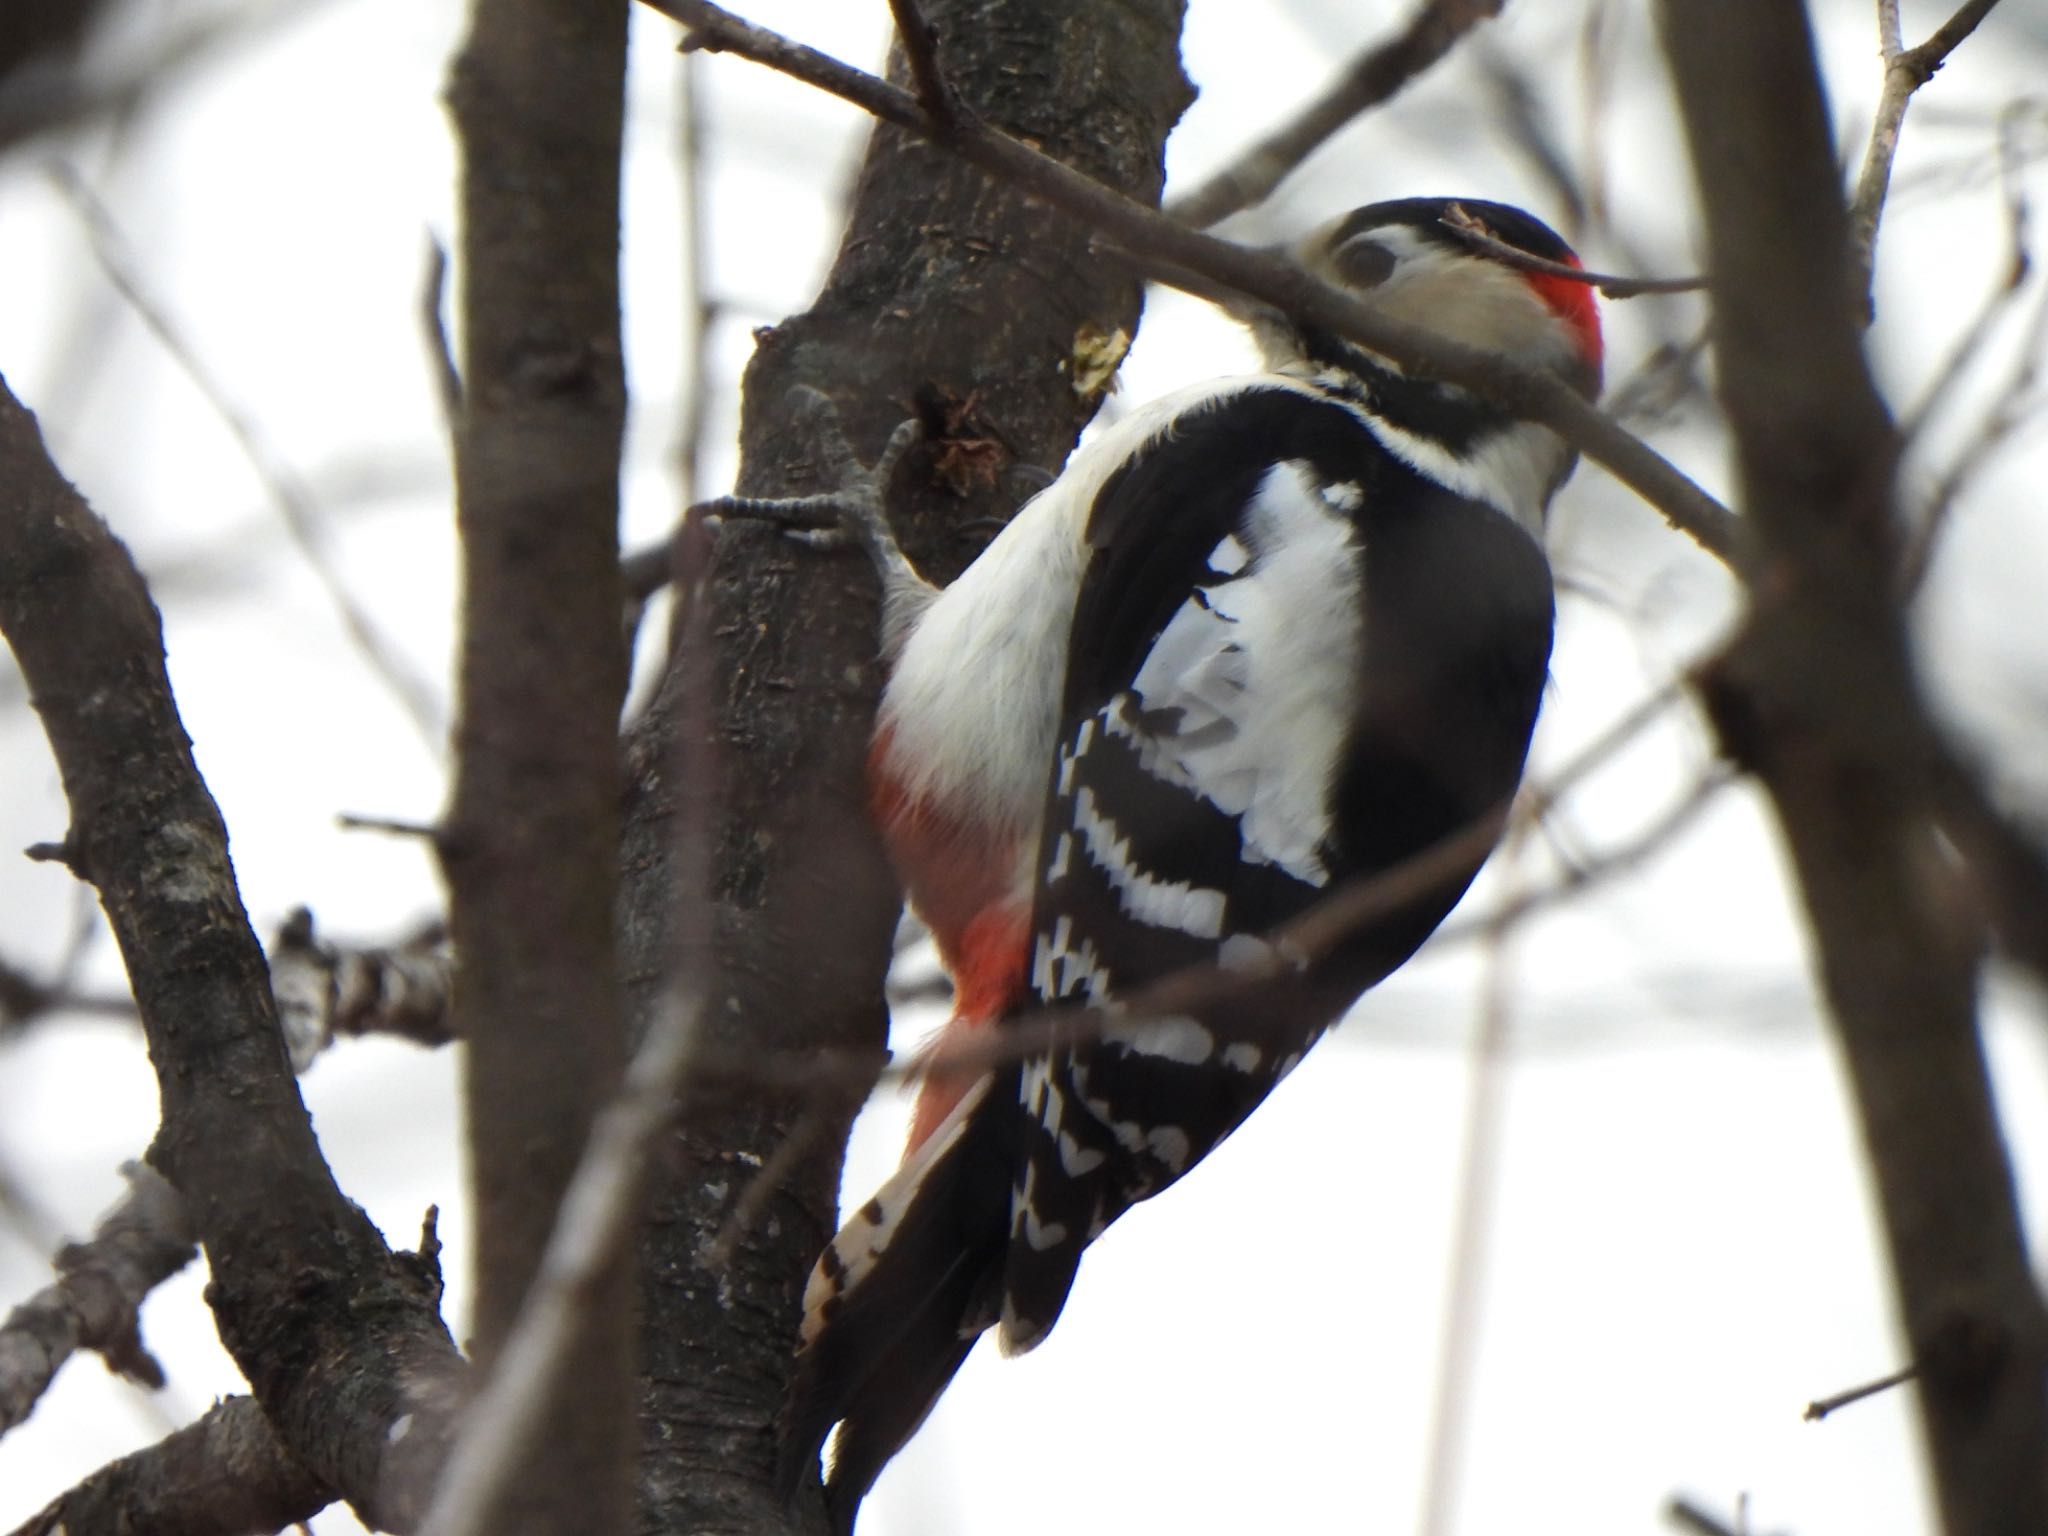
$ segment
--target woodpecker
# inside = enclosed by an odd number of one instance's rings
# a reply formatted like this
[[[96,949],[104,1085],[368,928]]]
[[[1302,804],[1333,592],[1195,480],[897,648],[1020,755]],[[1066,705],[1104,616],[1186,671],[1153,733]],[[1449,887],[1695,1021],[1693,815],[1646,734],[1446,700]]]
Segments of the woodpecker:
[[[1254,302],[1233,303],[1264,355],[1265,371],[1177,393],[1129,415],[1084,446],[950,587],[926,586],[879,528],[865,530],[884,572],[886,684],[870,756],[871,803],[914,909],[928,923],[957,992],[939,1052],[1036,1009],[1096,1009],[1099,1028],[963,1079],[937,1072],[925,1082],[904,1164],[824,1249],[807,1289],[782,1467],[792,1489],[838,1425],[826,1494],[836,1530],[849,1532],[861,1497],[921,1422],[982,1333],[994,1327],[1006,1354],[1036,1346],[1061,1314],[1083,1252],[1121,1213],[1179,1179],[1238,1125],[1352,1002],[1417,950],[1475,877],[1520,777],[1549,664],[1554,595],[1541,540],[1546,507],[1574,464],[1566,443],[1461,388],[1407,373],[1388,359]],[[1500,247],[1576,268],[1566,243],[1527,212],[1475,199],[1412,198],[1355,209],[1291,248],[1307,269],[1394,317],[1562,376],[1590,398],[1598,392],[1602,344],[1592,291],[1566,274],[1514,266]],[[1340,888],[1434,852],[1433,875],[1320,953],[1275,967],[1274,931]],[[1206,965],[1218,979],[1260,968],[1260,986],[1196,988],[1184,1009],[1159,1018],[1124,1006],[1147,984]]]

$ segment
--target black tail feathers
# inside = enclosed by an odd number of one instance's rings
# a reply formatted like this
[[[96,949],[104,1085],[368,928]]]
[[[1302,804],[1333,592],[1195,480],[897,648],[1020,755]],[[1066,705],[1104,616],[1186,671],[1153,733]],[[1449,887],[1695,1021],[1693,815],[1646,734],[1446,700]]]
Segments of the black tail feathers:
[[[1015,1068],[979,1082],[903,1168],[849,1219],[821,1256],[806,1292],[801,1347],[787,1405],[778,1475],[785,1497],[792,1496],[813,1466],[834,1423],[840,1425],[825,1491],[835,1533],[850,1534],[859,1503],[883,1468],[922,1423],[984,1329],[996,1320],[1008,1239],[1018,1123]]]

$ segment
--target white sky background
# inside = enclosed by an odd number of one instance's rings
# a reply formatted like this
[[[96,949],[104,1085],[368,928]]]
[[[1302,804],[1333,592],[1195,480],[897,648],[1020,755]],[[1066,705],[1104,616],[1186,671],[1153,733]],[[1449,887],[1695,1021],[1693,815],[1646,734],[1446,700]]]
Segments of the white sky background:
[[[1810,994],[1779,859],[1753,796],[1734,790],[1647,870],[1516,932],[1499,1168],[1452,1532],[1652,1532],[1676,1489],[1728,1514],[1747,1491],[1757,1530],[1897,1536],[1930,1528],[1906,1398],[1899,1393],[1805,1426],[1801,1406],[1901,1363],[1852,1122]],[[1378,991],[1202,1173],[1128,1217],[1094,1252],[1055,1335],[1022,1361],[979,1352],[868,1505],[863,1534],[1418,1529],[1473,1033],[1487,977],[1476,944],[1443,942]],[[45,144],[85,174],[126,232],[148,288],[329,514],[324,541],[352,589],[444,700],[456,598],[446,462],[415,314],[427,230],[451,239],[454,155],[437,94],[463,16],[446,0],[331,0],[205,64],[129,129]],[[0,371],[42,419],[59,460],[156,581],[183,717],[230,826],[245,900],[263,932],[304,901],[331,935],[387,939],[439,902],[428,859],[409,843],[335,828],[340,810],[431,820],[445,767],[346,645],[338,619],[219,419],[100,277],[80,229],[32,152],[0,168]],[[839,198],[865,127],[850,110],[733,59],[703,61],[709,293],[720,303],[706,494],[730,484],[735,385],[753,327],[805,306],[830,259]],[[1875,358],[1897,408],[1909,407],[2002,271],[1991,117],[2038,85],[2048,23],[2009,4],[1952,61],[1910,117],[1882,251]],[[1731,610],[1724,574],[1598,471],[1582,468],[1556,509],[1554,559],[1572,587],[1536,756],[1540,777],[1703,649]],[[1976,480],[1936,571],[1925,624],[1932,689],[2018,797],[2048,794],[2048,652],[2036,597],[2048,575],[2041,497],[2048,441],[2038,430]],[[132,1025],[60,1017],[0,1046],[0,1174],[31,1194],[52,1231],[0,1222],[0,1307],[45,1283],[50,1236],[84,1234],[155,1127],[154,1086]],[[625,252],[635,416],[627,487],[629,543],[658,537],[678,502],[672,463],[687,342],[674,140],[674,28],[639,15]],[[451,1058],[375,1041],[330,1051],[303,1085],[341,1183],[401,1245],[438,1202],[459,1305],[466,1251]],[[1583,167],[1598,162],[1628,248],[1582,243],[1589,265],[1690,271],[1689,182],[1639,8],[1627,6],[1625,64],[1597,144],[1577,115],[1579,4],[1524,2],[1491,30],[1491,45],[1552,85],[1560,140]],[[1325,149],[1250,235],[1286,232],[1381,196],[1463,192],[1560,212],[1500,127],[1470,52]],[[1186,63],[1203,93],[1170,146],[1171,177],[1185,188],[1407,12],[1406,0],[1193,0]],[[160,1289],[144,1321],[173,1385],[153,1399],[75,1360],[30,1423],[0,1441],[0,1530],[97,1466],[240,1387],[204,1313],[196,1270]],[[1594,851],[1625,839],[1683,792],[1707,748],[1682,712],[1568,802],[1563,833]],[[2015,1154],[2038,1225],[2048,1121],[2042,999],[2001,986],[1991,1038]],[[0,663],[0,849],[56,837],[65,823],[54,771],[9,659]],[[1155,297],[1123,398],[1243,366],[1249,350],[1199,304]],[[77,892],[61,869],[0,856],[0,957],[47,975],[78,924]],[[1820,4],[1837,123],[1858,151],[1879,78],[1869,6]],[[758,0],[743,12],[864,66],[881,56],[881,0]],[[1627,375],[1664,326],[1687,333],[1697,299],[1607,305],[1611,383]],[[901,1105],[883,1103],[856,1134],[848,1194],[880,1182],[901,1143]],[[1727,484],[1715,441],[1682,421],[1657,440],[1715,490]],[[1980,381],[1914,471],[1936,473],[1986,398]],[[118,987],[118,958],[102,933],[84,955],[91,988]],[[1534,848],[1517,879],[1554,878],[1555,857]],[[2013,361],[2010,338],[1976,376],[1995,381]],[[1945,13],[1909,5],[1909,41]],[[1497,868],[1461,917],[1503,889]]]

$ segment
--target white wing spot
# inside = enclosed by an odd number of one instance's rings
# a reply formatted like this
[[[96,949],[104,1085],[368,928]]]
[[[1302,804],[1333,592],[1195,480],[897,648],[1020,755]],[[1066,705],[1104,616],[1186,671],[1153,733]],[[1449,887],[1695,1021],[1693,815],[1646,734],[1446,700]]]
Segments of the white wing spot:
[[[1264,939],[1251,934],[1233,933],[1226,937],[1218,949],[1217,962],[1222,969],[1239,974],[1258,974],[1270,964],[1274,955],[1274,946]]]
[[[1070,833],[1060,832],[1055,845],[1054,855],[1046,870],[1046,879],[1048,883],[1062,878],[1068,873],[1072,842]]]
[[[1137,866],[1129,842],[1110,819],[1098,810],[1093,794],[1084,787],[1076,795],[1074,823],[1090,860],[1107,875],[1124,913],[1153,927],[1168,928],[1199,938],[1214,939],[1221,937],[1226,902],[1222,891],[1154,878]]]
[[[1033,1208],[1038,1167],[1034,1162],[1026,1166],[1024,1182],[1013,1193],[1012,1230],[1013,1236],[1021,1234],[1032,1249],[1041,1252],[1064,1242],[1067,1237],[1067,1228],[1062,1223],[1042,1221]]]
[[[1226,1067],[1248,1074],[1255,1072],[1262,1058],[1262,1052],[1258,1047],[1244,1042],[1237,1042],[1225,1048],[1220,1055],[1220,1060]]]
[[[1061,1131],[1057,1140],[1062,1169],[1069,1177],[1080,1178],[1096,1171],[1106,1160],[1106,1155],[1099,1149],[1083,1147],[1070,1133]]]
[[[1092,944],[1085,940],[1074,950],[1073,924],[1068,916],[1058,918],[1051,936],[1039,935],[1034,945],[1031,980],[1036,995],[1047,1000],[1057,1000],[1070,996],[1077,985],[1083,988],[1089,1001],[1098,1003],[1105,996],[1108,973],[1101,965]]]
[[[1106,1100],[1083,1095],[1082,1102],[1099,1122],[1107,1127],[1125,1150],[1135,1154],[1146,1149],[1146,1136],[1143,1128],[1134,1121],[1118,1120],[1114,1118],[1114,1107]]]
[[[1146,1135],[1146,1148],[1168,1171],[1176,1176],[1185,1171],[1190,1159],[1192,1149],[1188,1135],[1180,1127],[1156,1127]]]
[[[1064,797],[1073,793],[1073,773],[1075,763],[1090,750],[1093,744],[1096,726],[1095,717],[1091,716],[1082,721],[1071,745],[1061,749],[1058,793]]]
[[[1024,1212],[1024,1225],[1023,1234],[1028,1245],[1035,1251],[1042,1252],[1064,1243],[1067,1239],[1068,1230],[1062,1222],[1042,1222],[1035,1212],[1027,1207]]]
[[[1043,1058],[1028,1061],[1024,1064],[1022,1081],[1020,1085],[1020,1097],[1034,1118],[1043,1119],[1049,1084],[1049,1063]]]
[[[1129,1052],[1192,1066],[1206,1063],[1215,1051],[1215,1037],[1209,1030],[1190,1018],[1171,1016],[1144,1018],[1104,1032],[1102,1040]]]

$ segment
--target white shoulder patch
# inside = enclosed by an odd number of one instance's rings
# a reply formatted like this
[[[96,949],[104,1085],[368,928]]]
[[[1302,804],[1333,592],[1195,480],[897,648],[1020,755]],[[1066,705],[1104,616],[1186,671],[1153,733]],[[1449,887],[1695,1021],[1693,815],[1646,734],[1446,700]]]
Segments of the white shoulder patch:
[[[1124,709],[1109,717],[1109,727],[1133,740],[1148,771],[1193,790],[1240,822],[1244,856],[1319,886],[1329,878],[1317,850],[1330,831],[1330,792],[1344,745],[1345,709],[1357,690],[1363,634],[1360,557],[1349,513],[1360,492],[1353,486],[1320,487],[1305,464],[1291,461],[1273,466],[1246,509],[1237,537],[1223,540],[1210,567],[1227,574],[1242,551],[1236,575],[1190,596],[1165,627],[1141,666]]]

